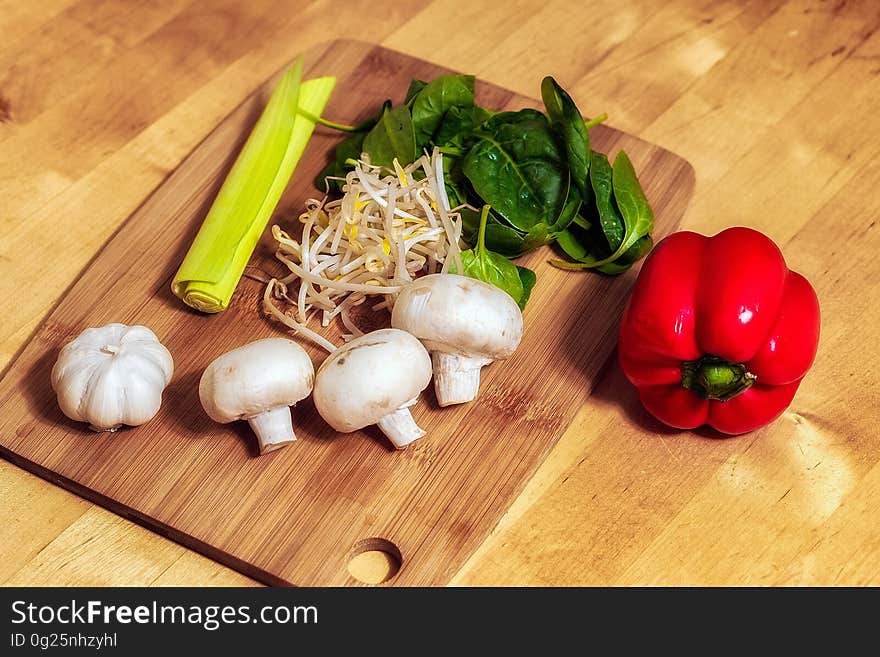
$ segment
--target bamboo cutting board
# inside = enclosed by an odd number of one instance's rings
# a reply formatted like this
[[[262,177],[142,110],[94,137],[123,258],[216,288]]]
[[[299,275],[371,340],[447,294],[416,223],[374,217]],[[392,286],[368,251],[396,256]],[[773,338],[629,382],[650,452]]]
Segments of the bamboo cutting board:
[[[537,271],[538,282],[525,313],[525,335],[515,357],[484,369],[479,402],[440,410],[429,389],[412,413],[429,435],[404,452],[394,451],[376,428],[346,435],[337,434],[323,422],[308,399],[293,410],[298,442],[260,458],[246,422],[220,426],[210,421],[200,407],[197,390],[202,369],[219,354],[254,339],[283,334],[259,312],[262,284],[244,278],[227,312],[206,317],[189,310],[170,293],[170,281],[224,177],[275,83],[271,79],[222,123],[118,231],[68,291],[0,381],[0,454],[17,464],[270,585],[357,585],[346,569],[349,560],[360,551],[377,548],[392,553],[402,564],[391,585],[437,585],[447,583],[495,526],[580,408],[614,350],[618,320],[636,272],[615,278],[556,270],[545,262],[553,253],[546,247],[520,261]],[[85,328],[113,322],[148,325],[174,354],[176,371],[159,415],[148,424],[111,434],[96,434],[62,416],[50,386],[50,371],[61,346]],[[440,67],[375,46],[338,40],[306,53],[307,76],[336,75],[339,80],[325,115],[351,123],[373,111],[388,96],[400,102],[412,77],[427,79],[446,71]],[[601,125],[592,131],[594,148],[612,154],[623,146],[631,157],[656,213],[656,240],[675,228],[691,195],[694,179],[688,163],[666,150]],[[338,134],[318,129],[272,221],[291,228],[305,198],[316,194],[311,181],[326,161]],[[494,108],[517,109],[539,103],[478,81],[477,101]],[[284,268],[273,259],[269,231],[251,261],[253,269],[280,275]],[[317,367],[325,353],[306,345]],[[338,330],[324,332],[338,343]]]

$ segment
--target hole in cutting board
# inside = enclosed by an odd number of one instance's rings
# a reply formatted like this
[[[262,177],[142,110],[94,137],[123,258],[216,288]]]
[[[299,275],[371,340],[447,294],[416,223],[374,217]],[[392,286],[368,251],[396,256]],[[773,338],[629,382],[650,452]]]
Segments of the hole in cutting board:
[[[402,565],[402,556],[399,549],[392,542],[382,538],[368,538],[360,541],[353,547],[347,567],[349,574],[360,582],[368,584],[380,584],[389,580],[398,573]]]

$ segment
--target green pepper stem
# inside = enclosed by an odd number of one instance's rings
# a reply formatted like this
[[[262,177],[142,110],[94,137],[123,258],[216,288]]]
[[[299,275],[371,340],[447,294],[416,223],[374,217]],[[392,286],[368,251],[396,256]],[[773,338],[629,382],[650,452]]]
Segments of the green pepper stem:
[[[754,374],[750,373],[744,363],[734,363],[719,357],[711,355],[705,355],[699,359],[682,362],[682,385],[707,400],[727,401],[742,393],[753,385],[757,378]]]

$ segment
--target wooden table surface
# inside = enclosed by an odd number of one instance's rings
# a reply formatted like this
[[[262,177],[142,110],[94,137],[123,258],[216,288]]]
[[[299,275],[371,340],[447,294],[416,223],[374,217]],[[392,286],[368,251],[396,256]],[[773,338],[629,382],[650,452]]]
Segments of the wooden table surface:
[[[544,74],[554,73],[587,113],[608,112],[611,124],[677,152],[694,164],[698,186],[682,226],[709,234],[742,223],[767,232],[782,248],[790,265],[814,282],[823,308],[822,338],[816,363],[785,415],[764,430],[731,440],[663,429],[641,409],[635,392],[615,364],[509,513],[454,581],[463,585],[791,585],[880,584],[880,367],[880,118],[880,4],[875,0],[621,0],[617,3],[465,0],[410,3],[250,0],[183,0],[99,2],[95,0],[0,1],[0,367],[5,367],[60,296],[115,230],[229,111],[296,53],[335,36],[375,41],[535,97]],[[0,460],[0,583],[8,585],[248,585],[253,581]]]

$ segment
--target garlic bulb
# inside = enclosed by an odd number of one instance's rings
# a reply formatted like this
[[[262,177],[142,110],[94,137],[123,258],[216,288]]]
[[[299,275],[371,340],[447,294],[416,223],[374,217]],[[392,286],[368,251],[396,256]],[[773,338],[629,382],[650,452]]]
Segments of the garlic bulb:
[[[117,322],[101,327],[87,329],[62,348],[51,374],[52,386],[57,395],[59,406],[66,416],[77,421],[88,422],[94,431],[114,431],[124,424],[132,426],[143,424],[154,417],[160,408],[162,393],[171,379],[174,367],[172,357],[153,332],[144,326],[128,326]]]

